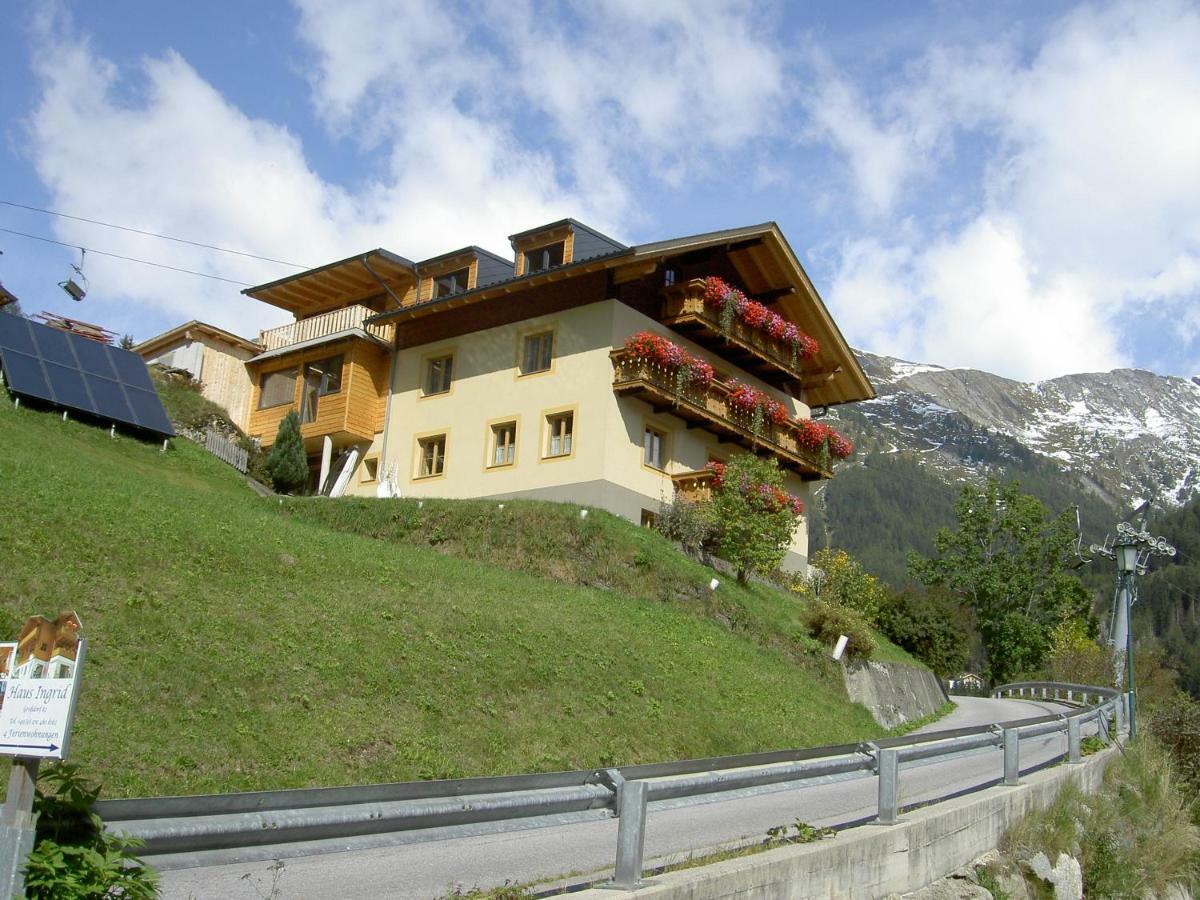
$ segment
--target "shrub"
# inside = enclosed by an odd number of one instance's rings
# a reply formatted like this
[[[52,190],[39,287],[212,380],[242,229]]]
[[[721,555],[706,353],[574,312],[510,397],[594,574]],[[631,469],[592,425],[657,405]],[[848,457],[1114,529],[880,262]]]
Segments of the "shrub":
[[[28,900],[47,898],[104,898],[108,900],[148,900],[157,896],[157,875],[129,851],[137,843],[105,832],[100,819],[91,809],[101,791],[85,782],[76,765],[56,764],[43,769],[35,797],[34,811],[38,814],[36,844],[25,865],[25,895]]]
[[[305,486],[309,477],[309,470],[300,430],[299,414],[293,410],[288,412],[280,424],[277,432],[276,439],[267,456],[265,467],[267,473],[276,490],[285,493],[295,493]]]
[[[870,574],[844,550],[826,548],[817,551],[812,557],[810,571],[793,582],[792,589],[803,596],[850,608],[859,612],[869,623],[874,624],[877,620],[880,608],[887,596],[887,589],[876,577]]]
[[[668,539],[676,541],[689,553],[694,555],[713,543],[716,537],[716,531],[707,506],[682,499],[677,499],[672,502],[662,504],[658,515],[655,520],[655,528]]]
[[[1061,623],[1051,631],[1051,646],[1044,665],[1043,674],[1047,680],[1092,685],[1109,685],[1113,683],[1112,651],[1102,647],[1088,634],[1087,622],[1077,617]]]
[[[1168,700],[1160,701],[1149,707],[1141,723],[1146,733],[1152,736],[1168,750],[1181,776],[1188,782],[1193,795],[1200,794],[1200,703],[1183,693],[1178,693]]]
[[[972,637],[968,621],[968,614],[950,598],[938,592],[919,593],[910,589],[897,593],[884,591],[876,618],[877,627],[893,642],[919,659],[940,676],[949,677],[961,671],[965,665],[969,656]]]
[[[802,619],[810,635],[824,646],[832,648],[842,634],[849,638],[845,654],[848,659],[869,659],[875,649],[875,641],[870,627],[861,614],[850,608],[821,601],[814,600],[809,602],[802,615]]]

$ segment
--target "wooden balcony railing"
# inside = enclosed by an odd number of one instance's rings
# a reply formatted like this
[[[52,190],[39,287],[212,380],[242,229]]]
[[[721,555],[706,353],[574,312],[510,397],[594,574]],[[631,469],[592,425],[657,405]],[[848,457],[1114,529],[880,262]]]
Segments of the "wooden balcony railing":
[[[791,343],[776,339],[734,317],[727,330],[722,327],[720,311],[704,304],[705,279],[693,279],[686,282],[664,288],[660,319],[663,323],[736,363],[742,368],[778,385],[794,379],[799,387],[808,387],[825,382],[837,372],[822,367],[819,356],[807,359],[797,357],[794,366]]]
[[[614,390],[617,394],[636,396],[648,403],[658,411],[670,413],[716,433],[724,440],[729,440],[751,449],[767,450],[775,454],[781,464],[807,479],[832,478],[832,464],[827,455],[809,450],[800,444],[795,426],[790,423],[778,424],[767,421],[755,432],[752,415],[729,403],[730,388],[715,380],[706,390],[688,386],[679,391],[673,372],[634,357],[625,348],[610,352],[614,368]]]
[[[365,319],[378,313],[366,306],[352,305],[323,314],[299,320],[286,325],[260,332],[259,343],[263,351],[276,350],[296,344],[325,337],[352,329],[359,329],[390,344],[394,333],[394,326],[390,324],[367,324]]]
[[[702,469],[674,474],[672,478],[675,494],[677,498],[695,503],[702,503],[711,500],[715,473],[710,469]]]

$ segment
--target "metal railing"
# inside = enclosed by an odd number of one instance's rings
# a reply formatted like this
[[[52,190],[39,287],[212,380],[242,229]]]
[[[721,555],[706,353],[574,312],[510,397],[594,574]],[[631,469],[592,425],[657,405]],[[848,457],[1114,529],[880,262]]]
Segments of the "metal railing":
[[[273,350],[355,329],[361,330],[386,342],[391,343],[394,326],[390,324],[367,323],[366,318],[379,314],[375,310],[359,305],[353,305],[300,320],[268,330],[261,331],[258,343],[264,352]]]
[[[856,773],[878,777],[877,823],[894,824],[900,814],[899,785],[904,764],[996,748],[1003,748],[1003,785],[1018,783],[1021,740],[1066,732],[1068,764],[1080,763],[1082,726],[1095,720],[1102,740],[1111,741],[1110,717],[1121,732],[1127,719],[1127,695],[1102,687],[1044,682],[1025,682],[996,687],[992,695],[1079,703],[1075,710],[990,725],[937,731],[860,743],[585,771],[199,796],[99,801],[95,808],[109,830],[138,838],[146,844],[138,852],[152,863],[167,854],[189,854],[187,864],[216,864],[245,856],[234,849],[271,846],[271,857],[289,855],[286,844],[304,842],[300,851],[312,852],[314,841],[492,823],[517,827],[541,816],[566,815],[619,817],[614,886],[632,888],[641,878],[647,802],[720,793],[752,787]]]

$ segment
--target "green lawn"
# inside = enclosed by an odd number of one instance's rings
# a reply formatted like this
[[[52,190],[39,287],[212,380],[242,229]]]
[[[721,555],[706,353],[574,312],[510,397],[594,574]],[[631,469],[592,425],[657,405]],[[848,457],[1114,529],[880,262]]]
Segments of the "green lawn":
[[[236,473],[189,442],[177,439],[171,452],[49,414],[14,408],[0,400],[0,633],[11,635],[31,613],[77,609],[90,644],[71,757],[104,782],[106,796],[225,791],[577,768],[857,740],[880,732],[864,709],[847,702],[838,672],[794,635],[794,602],[769,588],[706,590],[710,571],[677,555],[660,538],[595,511],[584,521],[570,508],[539,504],[495,510],[466,503],[420,541],[402,540],[379,524],[415,518],[410,503],[271,500],[255,496]],[[462,551],[473,530],[494,534],[488,553]],[[513,528],[503,512],[545,524],[545,528]],[[426,504],[438,516],[455,504]],[[557,551],[573,547],[569,566]],[[505,540],[527,548],[519,558]]]

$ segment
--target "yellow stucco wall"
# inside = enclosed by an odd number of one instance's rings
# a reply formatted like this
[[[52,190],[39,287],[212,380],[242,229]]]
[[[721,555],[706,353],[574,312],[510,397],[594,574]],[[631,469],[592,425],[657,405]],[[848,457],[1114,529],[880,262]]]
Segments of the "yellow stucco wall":
[[[732,366],[624,304],[609,300],[398,352],[394,362],[391,404],[387,422],[386,451],[380,434],[361,457],[377,459],[380,478],[393,466],[403,496],[463,498],[530,494],[595,503],[636,522],[642,509],[655,510],[674,495],[671,474],[703,468],[711,456],[725,458],[740,450],[702,428],[688,429],[682,420],[667,413],[656,414],[641,400],[618,396],[612,391],[613,369],[608,353],[640,329],[660,333],[728,372]],[[550,372],[519,377],[518,354],[523,335],[547,330],[555,332],[554,357]],[[567,408],[575,412],[574,449],[569,458],[543,459],[546,414]],[[487,467],[492,422],[517,421],[516,463],[508,467]],[[448,393],[425,397],[420,394],[425,360],[446,353],[454,354],[452,387]],[[445,473],[434,478],[416,478],[419,437],[446,434]],[[663,472],[642,465],[642,436],[648,422],[667,433],[666,464]],[[794,415],[808,416],[808,408],[736,369],[737,377],[782,400]],[[346,493],[374,496],[378,480],[365,480],[361,461]],[[807,530],[802,524],[794,536],[792,566],[807,558]],[[796,475],[787,475],[788,488],[809,503],[810,489]],[[579,486],[580,496],[571,498],[571,486]]]

